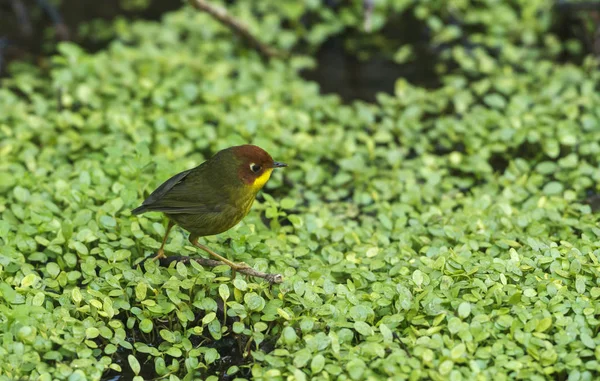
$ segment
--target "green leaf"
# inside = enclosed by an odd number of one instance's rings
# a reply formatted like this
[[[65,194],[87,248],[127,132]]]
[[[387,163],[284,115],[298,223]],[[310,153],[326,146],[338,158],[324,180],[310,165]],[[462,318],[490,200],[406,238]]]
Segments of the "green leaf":
[[[105,215],[100,217],[100,224],[106,228],[112,229],[113,228],[117,226],[116,221],[113,217]]]
[[[576,275],[575,287],[577,292],[581,294],[584,294],[586,290],[586,282],[584,277],[579,275],[577,277]]]
[[[211,312],[207,314],[202,318],[202,324],[204,325],[208,324],[216,318],[216,314],[215,312]]]
[[[30,273],[21,280],[21,287],[26,288],[27,288],[35,284],[40,279],[34,273]]]
[[[139,282],[135,287],[135,291],[136,299],[140,301],[143,301],[146,297],[147,290],[147,286],[146,283],[142,282]]]
[[[139,375],[141,368],[141,367],[137,359],[132,355],[128,355],[128,361],[129,365],[132,370],[134,374]]]
[[[139,328],[142,332],[147,333],[151,332],[153,328],[153,324],[151,320],[147,319],[144,319],[140,321]]]
[[[168,355],[173,357],[177,358],[181,357],[183,353],[182,352],[179,348],[175,347],[170,347],[166,352]]]
[[[563,192],[564,188],[562,184],[560,182],[552,181],[551,181],[544,186],[543,191],[545,194],[550,195],[557,195]]]
[[[71,297],[73,301],[77,304],[79,304],[83,299],[83,297],[79,288],[78,287],[74,287],[71,291]]]
[[[310,365],[312,373],[315,374],[321,372],[324,367],[325,363],[325,359],[323,355],[321,354],[316,354],[313,358]]]
[[[310,360],[313,358],[312,354],[306,349],[302,349],[297,352],[294,355],[293,363],[295,367],[299,368],[303,368],[308,362]]]
[[[449,374],[452,370],[454,365],[452,361],[448,360],[441,362],[439,369],[439,373],[442,375],[446,375]]]
[[[467,318],[470,315],[471,311],[471,306],[469,302],[463,302],[459,305],[458,310],[458,312],[459,316],[463,319]]]
[[[264,308],[265,304],[266,304],[264,299],[260,296],[253,292],[245,294],[244,296],[244,300],[248,308],[253,311],[260,311]]]
[[[497,94],[489,94],[491,95],[486,95],[484,98],[484,102],[489,106],[493,108],[502,109],[506,107],[506,102],[504,98],[501,95]]]
[[[30,201],[31,195],[30,191],[27,189],[21,186],[16,186],[14,189],[14,195],[17,201],[21,203],[27,203]]]
[[[166,341],[170,343],[174,343],[176,340],[174,333],[166,329],[162,329],[159,333],[162,338]]]
[[[234,322],[232,326],[232,329],[234,333],[238,334],[242,333],[245,328],[245,326],[243,323],[239,322]]]
[[[388,344],[392,343],[393,339],[393,334],[391,330],[384,324],[382,324],[378,327],[380,328],[381,335],[382,333],[384,343]]]
[[[184,263],[180,262],[179,261],[176,265],[176,270],[179,275],[184,278],[186,278],[188,274],[187,268]]]
[[[243,291],[247,290],[247,284],[244,280],[239,278],[235,278],[233,281],[233,283],[234,287],[241,291]]]
[[[354,329],[359,333],[365,336],[369,336],[373,334],[373,330],[371,326],[365,322],[361,321],[358,321],[354,323]]]
[[[423,284],[424,278],[423,273],[419,270],[415,270],[412,275],[413,282],[419,287]]]
[[[587,347],[591,349],[596,349],[597,347],[596,343],[595,342],[591,337],[590,335],[584,332],[585,333],[581,333],[580,337],[583,344]]]
[[[74,242],[73,245],[74,245],[74,249],[80,254],[83,255],[87,255],[89,254],[89,250],[88,249],[83,243],[79,242]]]
[[[295,331],[292,327],[288,326],[283,329],[282,334],[283,341],[287,344],[292,344],[296,342],[297,338],[296,332]]]
[[[211,348],[207,350],[204,356],[204,359],[206,364],[209,365],[213,363],[218,359],[220,358],[220,356],[217,351],[213,348]]]
[[[294,208],[296,204],[296,200],[291,198],[283,198],[282,200],[281,198],[280,204],[281,208],[287,210],[292,209]]]
[[[97,328],[93,327],[90,327],[86,329],[86,338],[91,339],[97,338],[99,336],[100,332]]]
[[[60,272],[61,270],[59,266],[55,263],[54,262],[50,262],[46,264],[46,269],[48,273],[51,277],[56,278]]]
[[[219,294],[221,298],[223,301],[227,301],[228,300],[230,296],[230,292],[228,286],[225,284],[221,284],[219,287]]]

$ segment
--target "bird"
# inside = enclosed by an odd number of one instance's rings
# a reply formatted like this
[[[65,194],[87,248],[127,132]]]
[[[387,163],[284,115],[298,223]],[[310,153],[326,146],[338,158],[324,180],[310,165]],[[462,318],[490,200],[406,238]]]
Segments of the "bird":
[[[234,263],[198,242],[199,238],[225,232],[240,222],[249,212],[257,194],[268,181],[274,169],[288,166],[285,163],[274,161],[270,154],[263,149],[255,145],[246,144],[227,148],[218,152],[208,160],[196,167],[179,173],[168,179],[157,188],[136,208],[131,211],[134,216],[147,212],[163,212],[169,220],[160,248],[153,259],[165,258],[164,247],[171,229],[177,225],[189,232],[189,242],[194,246],[206,252],[218,260],[228,265],[235,271],[250,268],[246,263]]]

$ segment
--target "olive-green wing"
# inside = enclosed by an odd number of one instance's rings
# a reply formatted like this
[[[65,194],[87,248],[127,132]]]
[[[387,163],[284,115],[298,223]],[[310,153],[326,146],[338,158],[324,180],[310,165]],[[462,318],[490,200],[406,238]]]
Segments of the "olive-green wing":
[[[188,213],[195,213],[218,212],[222,207],[215,203],[210,203],[204,197],[211,192],[207,188],[207,184],[203,184],[199,179],[199,174],[202,170],[202,166],[185,171],[175,175],[159,186],[156,190],[151,193],[141,206],[132,211],[133,214],[139,214],[148,211],[156,211],[173,214]],[[197,180],[190,183],[190,179]]]

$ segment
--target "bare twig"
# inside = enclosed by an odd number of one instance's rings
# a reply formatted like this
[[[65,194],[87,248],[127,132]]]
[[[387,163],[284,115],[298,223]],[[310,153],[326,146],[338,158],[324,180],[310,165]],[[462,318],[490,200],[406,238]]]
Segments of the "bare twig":
[[[0,74],[2,74],[4,67],[4,57],[6,49],[9,43],[8,39],[5,37],[0,37]]]
[[[363,0],[364,20],[364,30],[367,32],[371,32],[372,24],[371,19],[372,21],[372,14],[374,6],[375,0]]]
[[[190,4],[195,8],[201,11],[208,13],[220,22],[231,29],[240,36],[250,42],[264,57],[269,58],[279,56],[281,56],[280,52],[269,46],[263,43],[251,33],[246,25],[229,14],[226,9],[212,5],[207,0],[189,0]]]
[[[589,12],[593,22],[593,27],[594,29],[590,38],[591,42],[591,49],[592,53],[598,57],[600,56],[600,11],[593,11]]]
[[[37,0],[38,4],[46,13],[52,21],[55,27],[56,33],[59,38],[64,41],[69,40],[69,30],[57,9],[47,0]]]
[[[33,32],[33,28],[31,23],[25,6],[21,0],[12,0],[11,2],[13,10],[16,16],[23,35],[27,37],[31,36]]]
[[[64,86],[63,88],[62,86],[57,89],[57,109],[59,112],[63,110],[64,108],[62,100],[64,91]]]
[[[600,9],[600,4],[596,1],[579,1],[575,2],[563,0],[558,0],[555,5],[560,11],[576,11],[574,12],[581,11],[596,11]]]
[[[189,263],[192,260],[194,260],[201,265],[207,267],[214,267],[224,265],[222,262],[215,260],[203,258],[194,258],[186,256],[168,256],[168,257],[160,259],[161,266],[168,266],[170,263],[175,262]],[[266,273],[255,270],[251,268],[243,268],[236,271],[247,275],[262,278],[266,280],[270,283],[282,283],[284,278],[281,274],[276,274]]]

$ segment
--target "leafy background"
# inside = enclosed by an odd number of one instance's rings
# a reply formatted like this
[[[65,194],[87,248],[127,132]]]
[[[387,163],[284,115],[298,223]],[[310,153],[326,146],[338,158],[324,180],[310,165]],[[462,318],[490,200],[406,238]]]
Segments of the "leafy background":
[[[112,22],[112,43],[93,55],[75,44],[63,43],[47,66],[13,63],[0,91],[0,378],[5,379],[237,379],[452,379],[551,379],[592,380],[599,376],[600,225],[593,203],[600,178],[600,105],[598,61],[584,41],[554,34],[555,4],[547,1],[377,2],[372,16],[373,31],[364,32],[362,2],[340,4],[310,1],[300,5],[272,0],[259,2],[238,1],[227,6],[266,42],[295,54],[290,59],[266,61],[211,18],[188,7],[166,14],[161,21]],[[251,141],[291,166],[275,173],[248,217],[233,230],[204,240],[215,250],[262,271],[283,273],[286,282],[271,286],[259,279],[232,278],[227,266],[207,270],[194,263],[161,267],[141,260],[157,251],[164,229],[164,218],[157,212],[134,217],[130,212],[158,184],[176,172],[195,166],[221,148]],[[379,53],[404,64],[422,64],[417,53],[423,49],[436,57],[437,86],[425,87],[403,78],[390,78],[392,94],[379,93],[374,102],[343,102],[338,95],[322,95],[317,84],[303,79],[301,71],[314,66],[312,55],[330,38],[342,36],[345,49],[360,60]],[[416,19],[426,33],[419,43],[399,45],[386,31],[398,16]],[[187,244],[187,233],[176,228],[166,248],[169,253],[200,255]]]

